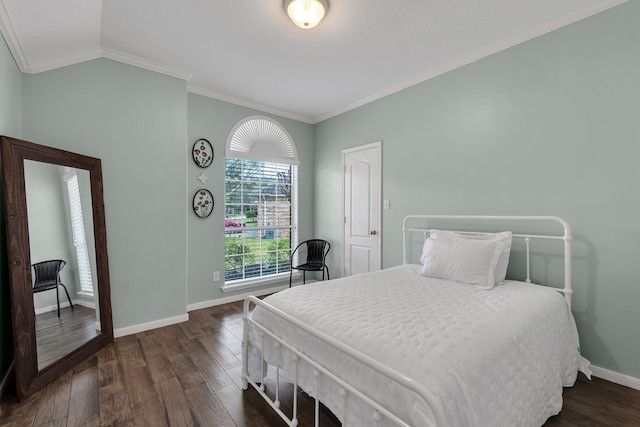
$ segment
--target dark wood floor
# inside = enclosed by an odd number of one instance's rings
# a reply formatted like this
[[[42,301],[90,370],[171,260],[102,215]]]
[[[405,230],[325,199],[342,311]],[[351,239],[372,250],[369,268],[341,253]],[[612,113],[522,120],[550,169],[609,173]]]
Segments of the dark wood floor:
[[[69,307],[62,308],[58,318],[57,311],[50,311],[36,316],[36,334],[38,365],[40,370],[93,338],[97,335],[96,326],[96,313],[94,309],[78,305],[73,308]]]
[[[240,302],[191,312],[188,322],[121,338],[19,405],[9,395],[0,405],[0,426],[233,426],[281,426],[285,425],[251,388],[244,393],[240,387],[242,319]],[[590,381],[580,378],[576,385],[564,392],[565,405],[561,414],[550,419],[544,426],[640,426],[640,392],[599,379]],[[313,425],[313,402],[301,392],[301,426]],[[326,409],[322,414],[321,426],[339,426],[338,422]],[[281,394],[292,394],[292,387],[283,384]],[[266,389],[273,389],[273,382],[269,381]]]

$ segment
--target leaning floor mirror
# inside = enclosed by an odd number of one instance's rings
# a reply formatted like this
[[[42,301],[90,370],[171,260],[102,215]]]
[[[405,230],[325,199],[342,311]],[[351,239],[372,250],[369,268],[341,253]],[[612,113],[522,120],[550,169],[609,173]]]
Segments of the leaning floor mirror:
[[[99,159],[4,136],[1,140],[2,170],[4,190],[7,245],[14,343],[16,390],[18,399],[24,399],[78,364],[113,340],[108,263],[101,163]]]

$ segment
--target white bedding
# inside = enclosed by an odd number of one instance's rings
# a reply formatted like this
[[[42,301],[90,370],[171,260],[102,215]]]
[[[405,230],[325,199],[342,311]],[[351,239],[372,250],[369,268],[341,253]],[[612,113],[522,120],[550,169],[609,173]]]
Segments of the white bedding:
[[[400,266],[376,272],[295,287],[264,298],[268,303],[423,384],[428,390],[427,402],[332,348],[258,307],[253,312],[252,317],[358,388],[386,402],[385,406],[414,426],[541,426],[549,416],[559,413],[562,406],[562,387],[574,385],[580,360],[578,337],[573,317],[562,295],[553,289],[508,280],[489,291],[446,280],[427,278],[416,273],[417,266]],[[345,419],[341,395],[323,378],[319,397],[346,426],[372,426],[371,409],[350,399]],[[263,349],[267,363],[275,363],[274,347],[266,340],[264,350],[255,330],[251,329],[249,366],[252,378],[259,380],[260,353]],[[299,385],[314,396],[315,381],[311,370],[301,363]],[[280,365],[292,366],[290,353],[280,348]],[[287,380],[294,377],[290,368],[280,372]]]

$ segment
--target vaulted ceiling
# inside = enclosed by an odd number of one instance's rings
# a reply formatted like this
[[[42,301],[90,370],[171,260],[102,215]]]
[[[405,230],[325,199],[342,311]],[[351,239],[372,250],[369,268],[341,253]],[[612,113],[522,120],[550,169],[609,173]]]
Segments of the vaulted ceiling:
[[[101,57],[105,57],[187,80],[189,91],[311,123],[315,123],[615,6],[628,0],[331,0],[326,18],[313,30],[301,30],[290,21],[279,0],[0,0],[0,28],[21,70],[26,73],[37,73]]]

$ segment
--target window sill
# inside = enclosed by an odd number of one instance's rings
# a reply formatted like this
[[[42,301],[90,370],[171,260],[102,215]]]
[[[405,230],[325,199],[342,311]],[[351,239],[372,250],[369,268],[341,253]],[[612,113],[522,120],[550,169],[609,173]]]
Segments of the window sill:
[[[289,273],[282,273],[279,274],[256,278],[236,280],[229,282],[225,282],[221,288],[222,292],[231,292],[275,283],[288,281],[289,277]],[[294,280],[301,278],[301,273],[294,271],[293,276]]]

